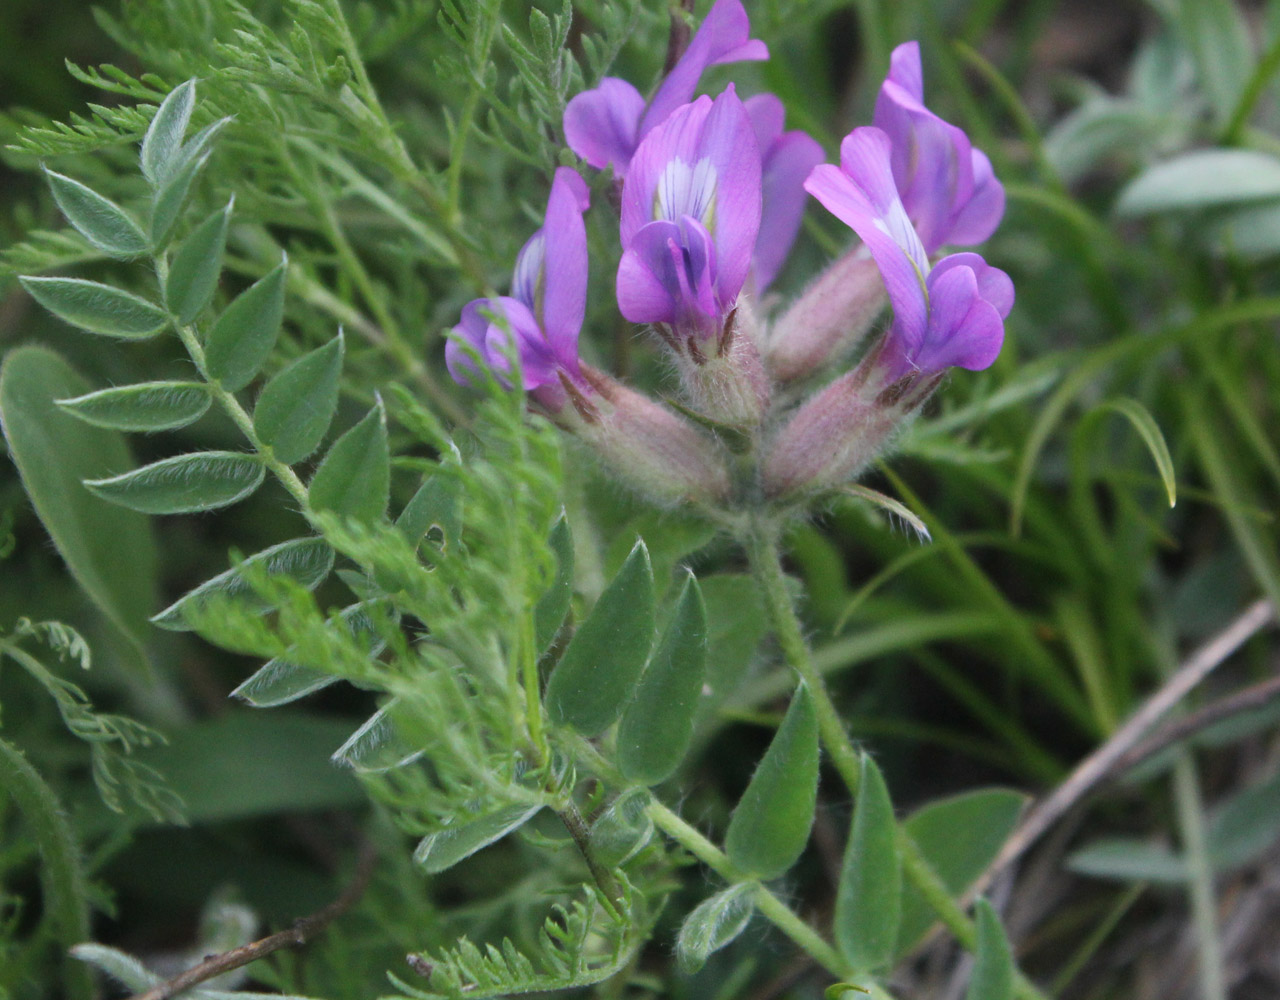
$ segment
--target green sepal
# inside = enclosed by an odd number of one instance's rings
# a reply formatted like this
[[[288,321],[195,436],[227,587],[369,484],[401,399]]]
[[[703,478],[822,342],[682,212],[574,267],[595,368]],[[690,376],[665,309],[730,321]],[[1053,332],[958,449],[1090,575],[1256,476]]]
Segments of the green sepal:
[[[975,909],[978,936],[976,958],[968,987],[965,994],[965,1000],[1014,1000],[1014,963],[1011,948],[999,919],[991,905],[986,899],[978,898]]]
[[[569,643],[548,682],[545,699],[550,718],[555,724],[571,726],[587,736],[596,736],[616,720],[634,690],[652,646],[654,623],[654,592],[652,571],[644,541],[639,539],[616,577],[611,581]]]
[[[556,560],[555,575],[548,588],[539,599],[535,609],[535,645],[539,655],[545,652],[551,645],[563,624],[568,613],[572,601],[574,577],[574,554],[572,534],[563,512],[552,528],[549,540],[550,547]]]
[[[253,417],[255,433],[263,443],[271,447],[274,457],[287,464],[296,463],[312,454],[319,445],[329,427],[337,407],[344,346],[343,337],[341,333],[327,344],[297,359],[270,379],[263,389],[255,406]]]
[[[23,276],[19,279],[24,288],[43,306],[59,318],[72,325],[97,334],[125,339],[145,339],[160,333],[168,324],[168,317],[162,309],[141,297],[114,287],[85,279]]]
[[[56,202],[68,221],[91,245],[117,259],[132,259],[148,252],[149,241],[137,222],[120,206],[83,184],[68,177],[46,169],[45,173]]]
[[[114,477],[85,481],[85,487],[102,499],[146,514],[174,514],[213,510],[232,504],[252,494],[263,483],[265,468],[256,455],[222,451],[207,451],[175,456]]]
[[[211,400],[207,386],[202,383],[176,381],[143,383],[100,390],[72,398],[55,401],[64,411],[91,425],[108,429],[137,432],[161,431],[183,427],[195,421],[208,410]]]
[[[707,626],[706,611],[697,580],[689,574],[677,600],[667,628],[638,685],[634,696],[624,711],[618,731],[617,750],[619,767],[627,779],[647,785],[657,784],[672,775],[683,759],[692,738],[695,715],[704,681],[707,649]]]
[[[676,942],[677,959],[682,970],[688,974],[694,974],[702,968],[710,954],[728,945],[745,930],[755,909],[754,894],[756,887],[753,883],[738,883],[708,898],[691,911],[682,923]]]
[[[492,813],[444,828],[423,838],[414,851],[414,860],[428,873],[438,873],[449,868],[522,826],[542,808],[540,804],[531,806],[522,804],[500,809]]]
[[[212,599],[231,598],[250,608],[265,611],[269,606],[268,602],[255,592],[246,578],[246,571],[260,568],[270,575],[288,576],[309,589],[319,585],[330,573],[334,560],[334,552],[323,539],[311,537],[288,541],[259,552],[197,587],[150,619],[158,627],[176,631],[190,631],[195,627],[186,620],[187,611],[197,612]]]
[[[317,511],[330,511],[344,516],[366,521],[375,521],[385,514],[389,500],[390,468],[385,409],[379,398],[374,408],[359,422],[339,438],[324,457],[309,485],[309,497],[312,508]]]
[[[739,869],[765,879],[775,878],[785,873],[799,857],[807,843],[814,818],[819,767],[819,734],[815,708],[808,688],[802,685],[797,690],[783,720],[731,817],[725,841],[726,853]]]
[[[181,326],[192,323],[212,298],[220,275],[228,225],[234,204],[234,196],[224,208],[214,212],[196,226],[176,250],[165,284],[165,299],[170,312],[175,314]]]
[[[896,840],[898,830],[891,800],[881,772],[869,756],[864,755],[852,826],[842,865],[836,899],[834,934],[837,947],[854,968],[868,970],[880,968],[892,959],[898,937],[901,912],[902,872]]]
[[[283,318],[287,258],[234,299],[218,317],[209,332],[205,348],[206,365],[209,376],[229,391],[235,392],[249,384],[258,373],[274,347]]]

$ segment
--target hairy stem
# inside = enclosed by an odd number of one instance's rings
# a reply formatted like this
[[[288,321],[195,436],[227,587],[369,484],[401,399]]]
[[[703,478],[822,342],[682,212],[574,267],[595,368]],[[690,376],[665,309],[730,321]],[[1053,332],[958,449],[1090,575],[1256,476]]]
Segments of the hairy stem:
[[[54,793],[17,748],[0,738],[0,788],[6,789],[16,803],[38,845],[43,863],[40,869],[45,916],[56,929],[53,936],[65,947],[89,940],[90,932],[86,879],[82,867],[79,849],[67,819]],[[69,996],[80,998],[92,995],[91,979],[87,969],[79,963],[67,961],[65,983]]]

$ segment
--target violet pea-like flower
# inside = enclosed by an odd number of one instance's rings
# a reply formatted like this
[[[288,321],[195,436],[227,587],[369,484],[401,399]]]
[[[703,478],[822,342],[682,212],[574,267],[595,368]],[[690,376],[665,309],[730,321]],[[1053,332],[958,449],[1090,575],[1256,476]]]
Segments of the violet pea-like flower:
[[[563,122],[567,144],[577,155],[598,170],[612,164],[616,178],[623,178],[642,139],[692,98],[704,71],[712,65],[768,59],[768,47],[759,40],[751,39],[749,21],[741,0],[717,0],[690,42],[688,48],[649,102],[628,81],[606,76],[597,88],[578,94],[567,105]]]
[[[474,359],[462,344],[468,344],[499,377],[510,371],[511,342],[519,359],[523,386],[545,408],[556,413],[565,405],[565,384],[586,387],[579,365],[578,339],[584,319],[588,277],[587,242],[583,214],[589,206],[589,192],[583,179],[570,168],[556,170],[543,226],[530,237],[517,256],[510,296],[472,300],[463,308],[460,321],[445,349],[446,363],[451,376],[464,386],[475,369]]]
[[[640,143],[623,187],[620,232],[624,252],[617,273],[617,298],[621,313],[631,322],[667,324],[680,336],[719,337],[747,277],[761,222],[761,168],[754,133],[746,110],[731,85],[714,102],[706,95],[676,111]]]
[[[986,154],[973,147],[964,131],[935,115],[923,104],[923,80],[919,43],[913,41],[897,46],[891,56],[891,69],[878,94],[873,123],[887,134],[892,144],[892,173],[907,216],[912,222],[927,253],[932,254],[945,244],[970,246],[982,242],[994,232],[1004,212],[1005,195]]]
[[[801,225],[806,199],[804,182],[813,167],[823,162],[825,156],[819,143],[802,130],[783,131],[785,111],[781,100],[773,94],[761,94],[750,97],[744,103],[762,156],[762,215],[751,269],[752,289],[757,296],[770,285],[785,261]]]
[[[857,233],[871,252],[882,275],[895,318],[878,362],[886,379],[892,381],[913,373],[936,374],[953,365],[979,371],[993,363],[1003,343],[1003,321],[1013,305],[1013,284],[1004,272],[989,265],[977,253],[960,253],[944,258],[931,268],[925,245],[914,227],[898,191],[891,163],[893,147],[889,136],[879,128],[867,127],[853,130],[842,142],[840,167],[824,164],[815,168],[805,185],[809,192]]]

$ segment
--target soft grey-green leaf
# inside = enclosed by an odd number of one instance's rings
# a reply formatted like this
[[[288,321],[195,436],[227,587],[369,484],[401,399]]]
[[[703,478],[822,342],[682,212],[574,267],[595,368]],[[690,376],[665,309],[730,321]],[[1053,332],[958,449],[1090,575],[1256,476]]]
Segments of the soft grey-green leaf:
[[[207,411],[211,402],[208,389],[203,383],[183,382],[152,382],[100,390],[73,398],[56,401],[63,410],[94,426],[124,431],[158,431],[182,427],[192,423]]]
[[[114,477],[85,481],[85,486],[97,496],[130,509],[149,514],[172,514],[211,510],[230,505],[252,494],[264,480],[265,468],[256,456],[241,453],[209,451],[176,456]]]
[[[83,396],[89,385],[55,353],[40,347],[28,346],[9,351],[0,370],[0,419],[10,455],[16,465],[31,502],[76,582],[114,626],[141,648],[147,632],[147,618],[155,604],[156,554],[147,518],[107,503],[84,490],[82,480],[127,468],[133,463],[121,434],[87,425],[65,413],[54,401],[71,396]]]
[[[627,863],[651,841],[654,831],[654,822],[647,812],[650,796],[647,790],[632,788],[620,795],[591,826],[590,837],[592,848],[599,862],[608,868],[617,868]]]
[[[287,260],[283,262],[243,292],[218,316],[209,332],[205,349],[208,374],[229,391],[237,391],[249,384],[259,371],[274,347],[283,316]]]
[[[254,554],[244,561],[244,566],[263,568],[268,574],[289,576],[308,588],[314,588],[328,576],[334,561],[334,551],[320,538],[303,538],[285,542]],[[187,631],[193,627],[185,618],[188,611],[197,611],[211,599],[219,596],[235,598],[252,607],[265,609],[267,604],[251,587],[245,578],[242,566],[234,566],[192,590],[151,619],[156,625],[170,630]]]
[[[968,987],[965,994],[965,1000],[1014,1000],[1014,963],[1011,949],[998,916],[987,900],[979,898],[975,905],[978,939],[976,958]]]
[[[1064,863],[1070,871],[1095,877],[1127,882],[1140,881],[1174,884],[1184,883],[1188,876],[1187,866],[1183,858],[1161,844],[1123,838],[1105,838],[1093,842],[1069,855]]]
[[[535,647],[540,655],[549,648],[564,623],[572,601],[574,577],[574,555],[572,535],[566,517],[562,514],[553,527],[550,537],[550,547],[556,560],[555,574],[548,588],[539,600],[535,608]]]
[[[192,78],[175,87],[166,97],[157,110],[144,136],[141,148],[141,166],[143,174],[152,185],[158,187],[165,181],[179,153],[194,108],[196,93],[196,81]]]
[[[1116,212],[1123,216],[1137,216],[1169,211],[1181,211],[1224,206],[1268,199],[1280,198],[1280,159],[1267,153],[1244,149],[1207,149],[1189,152],[1150,167],[1123,189],[1116,204]]]
[[[214,212],[196,226],[176,249],[165,284],[165,297],[169,310],[177,315],[179,323],[184,325],[192,323],[213,297],[221,270],[227,230],[234,203],[234,196],[225,208]]]
[[[815,813],[819,760],[818,723],[812,697],[806,687],[801,686],[796,691],[784,719],[759,764],[731,817],[725,840],[725,849],[730,859],[738,868],[764,879],[775,878],[785,873],[798,859],[808,840]]]
[[[46,175],[56,202],[69,222],[93,246],[116,258],[129,259],[145,254],[149,248],[148,240],[137,222],[120,206],[83,184],[63,175],[47,170]]]
[[[638,541],[617,576],[612,580],[569,643],[548,684],[545,699],[549,715],[554,723],[572,726],[587,736],[596,736],[616,720],[635,688],[652,645],[654,622],[653,574],[643,541]]]
[[[754,886],[750,883],[739,883],[709,897],[688,914],[681,926],[676,945],[677,957],[681,968],[689,975],[702,968],[710,954],[728,945],[744,931],[754,911]]]
[[[256,433],[263,443],[271,447],[276,458],[290,465],[308,457],[320,444],[336,412],[343,355],[343,338],[340,334],[327,344],[299,358],[277,374],[266,384],[255,406],[253,419]]]
[[[21,277],[20,281],[25,289],[43,306],[59,318],[70,324],[93,333],[125,339],[145,339],[160,333],[168,325],[168,318],[162,309],[141,297],[114,287],[83,279],[48,277]]]
[[[192,183],[208,160],[208,154],[188,160],[184,159],[174,167],[172,172],[163,182],[154,195],[149,221],[150,242],[154,248],[163,248],[182,214]]]
[[[334,762],[364,773],[380,773],[406,765],[421,757],[424,751],[413,745],[399,733],[393,716],[399,700],[393,699],[365,722],[331,755]]]
[[[697,580],[689,574],[676,602],[667,628],[622,716],[617,743],[618,763],[625,777],[647,785],[657,784],[673,774],[688,749],[693,733],[693,723],[705,676],[707,641],[706,612]]]
[[[476,819],[466,820],[428,835],[421,840],[414,852],[414,860],[430,874],[444,871],[523,825],[541,809],[541,805],[530,806],[522,804],[504,808]]]
[[[335,442],[323,459],[309,486],[309,496],[312,507],[318,511],[330,511],[344,516],[372,522],[385,514],[389,498],[390,470],[385,412],[380,399],[376,406],[359,422]]]
[[[853,821],[843,860],[837,893],[834,929],[837,946],[853,967],[862,970],[874,970],[887,965],[893,956],[898,938],[901,912],[901,865],[896,842],[898,829],[889,793],[879,769],[869,756],[864,756]]]
[[[429,531],[436,529],[440,532],[440,541],[446,550],[455,548],[460,540],[462,525],[461,490],[458,480],[450,475],[439,473],[427,478],[405,506],[396,520],[396,525],[412,543],[418,544]]]

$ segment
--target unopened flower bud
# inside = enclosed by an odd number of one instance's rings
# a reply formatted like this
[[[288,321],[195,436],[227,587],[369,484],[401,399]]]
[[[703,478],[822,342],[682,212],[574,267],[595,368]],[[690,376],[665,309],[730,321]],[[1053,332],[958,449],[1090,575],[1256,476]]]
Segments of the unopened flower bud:
[[[849,481],[886,449],[937,387],[944,375],[912,372],[895,380],[883,340],[856,368],[801,405],[769,445],[763,465],[763,490],[768,499],[787,499]]]
[[[585,385],[566,378],[562,382],[570,405],[552,416],[558,424],[588,444],[624,482],[658,502],[669,504],[684,502],[711,504],[722,502],[730,491],[730,477],[725,455],[715,440],[669,409],[586,364],[580,366]]]
[[[853,349],[870,329],[887,302],[883,281],[876,264],[864,246],[858,246],[831,264],[787,309],[772,326],[766,349],[766,361],[770,374],[780,382],[790,382],[806,377]]]

